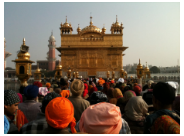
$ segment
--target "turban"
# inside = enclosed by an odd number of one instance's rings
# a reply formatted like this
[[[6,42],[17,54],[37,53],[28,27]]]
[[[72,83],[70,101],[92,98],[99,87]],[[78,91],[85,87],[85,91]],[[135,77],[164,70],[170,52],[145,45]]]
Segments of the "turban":
[[[46,94],[47,96],[48,91],[47,87],[39,87],[39,95],[45,96]]]
[[[114,81],[115,80],[111,80],[110,84],[111,82],[113,85]]]
[[[19,96],[20,102],[21,104],[23,102],[23,98],[21,94],[19,93],[16,94]]]
[[[11,90],[4,90],[4,105],[5,105],[9,106],[7,105],[11,106],[13,104],[21,102],[20,101],[19,97],[15,91]]]
[[[84,90],[84,84],[81,80],[77,79],[75,79],[71,84],[70,91],[71,89],[72,95],[77,96],[81,95]]]
[[[10,125],[8,120],[6,116],[4,114],[4,134],[7,134],[10,128]]]
[[[23,91],[25,96],[28,98],[36,98],[38,96],[39,88],[37,86],[33,85],[29,85],[23,90],[25,91]]]
[[[70,91],[68,90],[62,90],[60,93],[61,97],[68,98],[70,95]]]
[[[37,86],[39,87],[42,87],[42,83],[41,83],[37,81],[36,81],[32,84]]]
[[[133,87],[135,88],[133,89],[136,93],[140,94],[141,92],[141,87],[137,85]]]
[[[46,107],[45,112],[45,116],[48,124],[52,127],[58,129],[62,129],[66,128],[70,125],[72,134],[73,133],[76,133],[75,127],[76,123],[75,121],[76,121],[74,117],[74,108],[71,102],[67,99],[63,97],[57,97],[50,101]]]
[[[51,84],[50,83],[46,83],[46,87],[49,88],[51,87]]]
[[[41,111],[44,113],[45,113],[45,109],[48,103],[53,99],[57,97],[60,97],[60,95],[54,92],[50,93],[49,93],[46,95],[45,96],[42,101]]]
[[[124,83],[124,79],[123,78],[119,78],[118,81],[118,82],[123,83]]]
[[[122,126],[122,122],[120,109],[116,105],[104,102],[102,102],[97,104],[89,106],[86,110],[82,113],[79,125],[79,128],[80,132],[84,132],[92,134],[119,134],[119,132]]]

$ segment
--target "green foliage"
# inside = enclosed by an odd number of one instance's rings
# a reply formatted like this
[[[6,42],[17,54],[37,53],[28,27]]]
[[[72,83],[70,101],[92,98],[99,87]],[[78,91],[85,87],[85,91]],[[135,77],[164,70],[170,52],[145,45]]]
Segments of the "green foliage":
[[[150,72],[153,73],[160,73],[160,69],[158,67],[154,66],[150,68]]]

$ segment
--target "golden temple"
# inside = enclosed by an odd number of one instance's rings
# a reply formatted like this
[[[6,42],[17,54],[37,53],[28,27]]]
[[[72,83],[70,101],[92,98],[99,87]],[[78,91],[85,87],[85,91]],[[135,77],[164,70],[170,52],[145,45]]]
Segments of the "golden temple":
[[[110,71],[110,78],[112,78],[112,71],[115,71],[115,78],[119,78],[120,76],[120,72],[123,67],[123,51],[124,51],[129,47],[124,47],[123,44],[123,24],[118,22],[117,17],[116,18],[116,22],[112,24],[110,31],[111,31],[111,34],[106,34],[106,28],[104,27],[101,29],[93,25],[92,18],[91,16],[90,19],[90,23],[89,25],[82,29],[78,26],[77,30],[78,34],[72,34],[73,29],[71,24],[68,23],[66,17],[66,21],[63,25],[62,22],[60,26],[61,43],[61,47],[56,48],[61,54],[61,62],[63,74],[63,76],[67,75],[67,72],[70,66],[71,71],[73,72],[77,71],[84,78],[92,76],[98,77],[102,77],[106,78],[107,76],[107,72]]]

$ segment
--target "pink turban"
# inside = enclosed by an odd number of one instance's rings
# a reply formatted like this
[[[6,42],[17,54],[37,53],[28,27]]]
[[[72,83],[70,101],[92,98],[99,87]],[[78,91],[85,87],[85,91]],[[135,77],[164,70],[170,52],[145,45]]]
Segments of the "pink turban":
[[[82,114],[79,125],[80,132],[84,132],[92,134],[119,134],[120,130],[122,126],[122,121],[120,109],[116,105],[104,102],[102,102],[97,104],[89,106]]]

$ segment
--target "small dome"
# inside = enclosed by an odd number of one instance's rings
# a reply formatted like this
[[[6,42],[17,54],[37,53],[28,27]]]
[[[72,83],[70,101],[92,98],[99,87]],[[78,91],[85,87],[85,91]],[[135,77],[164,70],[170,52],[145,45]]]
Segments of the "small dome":
[[[54,41],[55,43],[55,36],[54,38],[53,33],[52,31],[50,38],[49,36],[49,41],[52,41],[50,42]]]
[[[19,52],[17,56],[19,60],[20,59],[25,59],[29,60],[30,56],[29,52],[23,53],[24,52]]]

